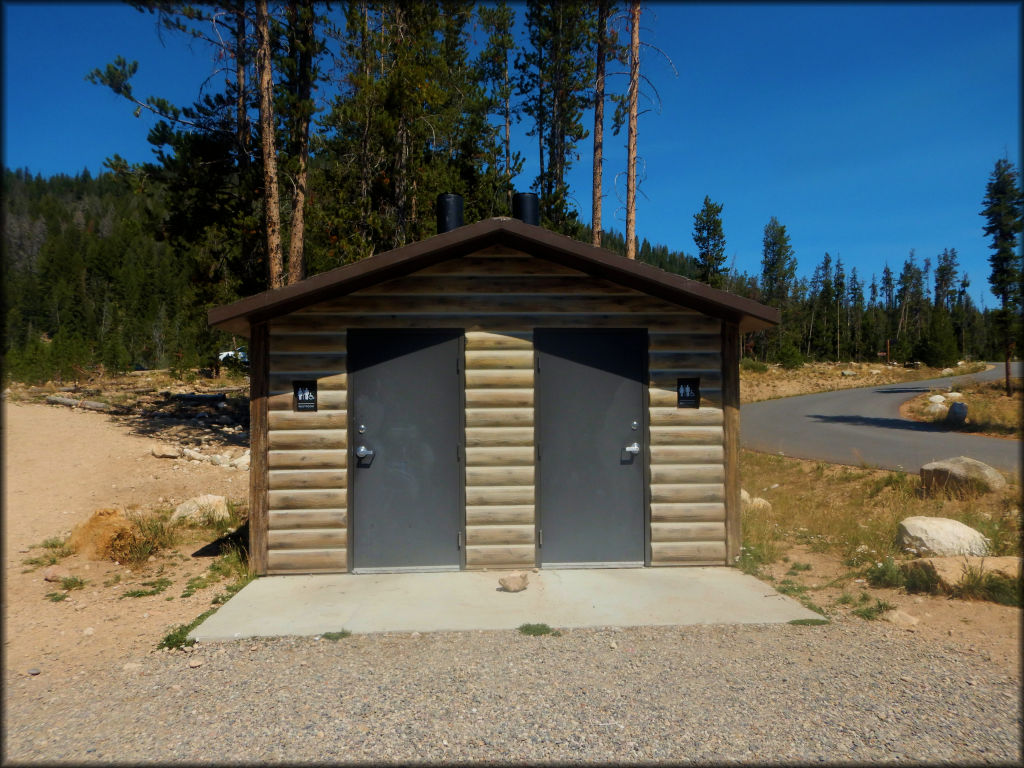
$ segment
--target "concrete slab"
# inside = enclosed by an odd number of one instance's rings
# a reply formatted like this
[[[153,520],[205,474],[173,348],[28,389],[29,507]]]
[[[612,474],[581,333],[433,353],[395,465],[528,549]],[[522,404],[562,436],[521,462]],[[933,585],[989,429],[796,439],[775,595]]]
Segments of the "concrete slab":
[[[213,642],[252,637],[312,635],[345,629],[353,633],[455,631],[516,628],[524,623],[545,623],[554,628],[614,626],[769,623],[821,617],[757,579],[728,567],[698,567],[690,568],[663,568],[552,570],[529,572],[529,587],[520,593],[506,593],[498,587],[498,578],[507,572],[467,572],[272,576],[254,580],[189,635],[199,642]]]

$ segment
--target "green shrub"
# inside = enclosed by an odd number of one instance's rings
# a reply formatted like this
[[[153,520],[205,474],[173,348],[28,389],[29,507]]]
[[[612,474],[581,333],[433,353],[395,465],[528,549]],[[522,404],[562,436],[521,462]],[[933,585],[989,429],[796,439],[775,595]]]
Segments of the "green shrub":
[[[187,636],[190,632],[207,618],[214,613],[216,609],[209,609],[198,616],[198,617],[188,624],[179,625],[166,634],[162,640],[157,644],[158,649],[168,648],[173,649],[195,644],[195,640],[189,640]]]
[[[75,576],[71,576],[69,577],[65,577],[60,579],[61,588],[67,591],[81,589],[88,583],[82,578]]]
[[[936,595],[940,593],[940,580],[935,569],[931,564],[922,562],[911,562],[903,565],[901,569],[904,577],[904,586],[908,594],[919,593],[925,593],[931,595]]]
[[[542,623],[526,623],[519,626],[518,630],[521,634],[531,636],[551,635],[556,637],[562,634],[556,630],[553,630],[549,625]]]
[[[965,566],[964,574],[960,582],[953,590],[953,596],[964,599],[989,601],[999,604],[1020,607],[1022,603],[1022,593],[1024,593],[1024,582],[1021,577],[1013,578],[997,571],[984,571],[983,564],[978,566]]]
[[[172,584],[171,580],[163,577],[150,581],[142,582],[142,587],[148,587],[148,589],[140,589],[128,590],[120,595],[120,599],[131,597],[132,598],[151,596],[159,594]]]
[[[892,557],[887,557],[883,561],[874,563],[865,570],[864,575],[870,585],[877,588],[898,588],[905,585],[905,577],[903,571]]]
[[[778,361],[783,368],[787,370],[791,370],[801,368],[805,363],[804,357],[796,347],[791,343],[784,344],[779,352]]]
[[[320,637],[325,640],[333,641],[337,641],[351,636],[351,632],[345,629],[335,632],[327,632],[321,633]]]
[[[757,373],[762,373],[768,371],[768,366],[766,363],[747,357],[745,357],[740,360],[740,370]]]
[[[865,620],[874,620],[878,618],[887,611],[892,610],[895,606],[877,598],[874,605],[868,605],[852,610],[853,614]]]

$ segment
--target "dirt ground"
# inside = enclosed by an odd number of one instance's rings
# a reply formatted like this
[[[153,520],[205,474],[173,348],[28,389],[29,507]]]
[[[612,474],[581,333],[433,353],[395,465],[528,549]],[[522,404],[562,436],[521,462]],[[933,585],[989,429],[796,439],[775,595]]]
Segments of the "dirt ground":
[[[182,598],[184,583],[205,570],[213,558],[202,541],[155,561],[140,574],[110,562],[89,562],[74,554],[61,562],[70,572],[86,580],[86,588],[70,592],[67,600],[53,603],[45,598],[59,586],[43,581],[43,568],[31,569],[23,561],[46,551],[36,548],[46,538],[65,535],[101,507],[149,509],[172,505],[201,494],[219,494],[240,502],[247,496],[248,472],[223,466],[152,457],[151,448],[158,442],[201,444],[201,428],[179,424],[168,432],[147,434],[137,420],[65,407],[14,402],[4,401],[4,674],[24,675],[32,668],[53,681],[93,673],[101,662],[132,662],[151,652],[171,627],[187,623],[208,608],[216,587]],[[1013,675],[1020,676],[1019,641],[1020,610],[997,605],[900,594],[890,590],[871,590],[872,600],[876,595],[921,619],[913,630],[923,636],[952,641],[989,656]],[[789,552],[790,561],[811,564],[811,569],[785,577],[789,564],[777,563],[767,569],[779,579],[788,578],[808,586],[822,585],[849,571],[838,559],[796,548]],[[163,594],[138,598],[122,598],[125,589],[160,575],[174,582]],[[807,596],[826,609],[849,610],[833,604],[843,590],[857,594],[863,586],[849,583],[810,592]]]
[[[203,573],[211,561],[212,555],[190,556],[203,548],[202,540],[176,556],[161,558],[140,574],[110,562],[89,562],[74,554],[60,563],[87,583],[84,589],[72,591],[64,602],[50,602],[45,595],[58,590],[60,585],[43,581],[43,567],[32,570],[23,561],[46,551],[32,548],[48,538],[65,535],[99,508],[146,509],[172,505],[207,492],[242,501],[247,497],[248,472],[225,467],[152,457],[151,448],[159,440],[130,433],[128,426],[108,415],[64,407],[4,402],[4,672],[38,669],[49,677],[66,677],[88,672],[97,662],[120,658],[127,663],[153,650],[170,627],[190,621],[209,607],[212,590],[203,590],[188,598],[179,597],[188,578]],[[126,587],[154,578],[160,568],[175,584],[163,594],[138,598],[120,598]],[[118,583],[103,586],[120,576]]]

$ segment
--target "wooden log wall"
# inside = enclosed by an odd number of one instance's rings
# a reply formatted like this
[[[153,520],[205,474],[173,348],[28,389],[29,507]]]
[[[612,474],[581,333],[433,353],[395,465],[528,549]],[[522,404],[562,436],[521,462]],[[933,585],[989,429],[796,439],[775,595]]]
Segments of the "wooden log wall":
[[[347,503],[345,334],[349,328],[459,328],[465,330],[466,434],[466,568],[528,568],[536,563],[533,328],[649,328],[650,563],[656,565],[725,563],[725,527],[721,345],[721,322],[585,273],[515,251],[488,249],[358,291],[348,296],[311,305],[270,323],[270,495],[269,573],[346,570]],[[299,377],[319,380],[319,411],[311,414],[292,413],[291,381]],[[701,378],[702,408],[676,409],[676,377]]]

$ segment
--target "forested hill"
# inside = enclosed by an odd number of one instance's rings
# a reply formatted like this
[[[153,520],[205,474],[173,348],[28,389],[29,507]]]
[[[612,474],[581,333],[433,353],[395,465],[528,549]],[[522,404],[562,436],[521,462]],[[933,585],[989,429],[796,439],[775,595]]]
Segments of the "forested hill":
[[[225,257],[210,233],[197,243],[175,236],[165,188],[155,183],[140,189],[132,176],[111,173],[43,178],[21,171],[4,170],[3,244],[5,377],[18,380],[39,381],[74,378],[78,369],[188,368],[207,363],[219,349],[228,349],[233,340],[205,327],[207,309],[266,288],[262,273],[237,268],[244,257],[234,245],[235,260]],[[805,359],[875,360],[890,338],[893,358],[947,364],[961,357],[999,358],[991,331],[992,313],[978,311],[967,294],[968,278],[958,273],[955,250],[919,263],[912,253],[897,276],[885,265],[867,287],[854,270],[849,274],[826,253],[810,280],[794,280],[781,306],[784,320],[782,331],[753,335],[747,341],[747,354],[795,365]],[[637,247],[640,260],[695,279],[699,266],[693,257],[644,240]],[[762,301],[771,299],[765,277],[725,273],[724,288]],[[622,254],[625,239],[614,231],[604,233],[603,245]],[[308,255],[319,271],[339,265],[316,257],[315,250]],[[578,227],[577,237],[589,243],[589,228]]]

